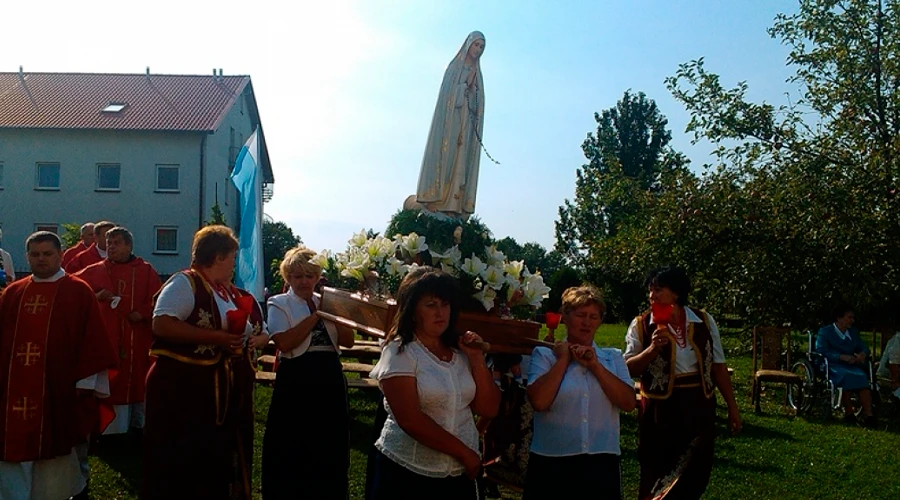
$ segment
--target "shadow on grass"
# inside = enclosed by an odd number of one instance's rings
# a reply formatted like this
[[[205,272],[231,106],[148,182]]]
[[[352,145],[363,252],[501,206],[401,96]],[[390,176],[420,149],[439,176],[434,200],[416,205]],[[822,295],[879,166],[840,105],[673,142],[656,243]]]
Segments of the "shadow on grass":
[[[135,493],[139,491],[142,473],[142,445],[139,437],[131,434],[101,436],[96,448],[95,457],[105,463],[107,467],[116,472],[127,486]]]

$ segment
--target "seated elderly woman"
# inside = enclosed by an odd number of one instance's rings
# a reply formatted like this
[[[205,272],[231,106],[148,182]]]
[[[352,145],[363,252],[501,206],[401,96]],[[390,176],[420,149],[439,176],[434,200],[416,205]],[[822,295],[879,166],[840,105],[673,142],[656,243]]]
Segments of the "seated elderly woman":
[[[535,347],[532,356],[527,393],[535,412],[533,437],[525,483],[524,499],[578,498],[586,489],[580,478],[589,478],[602,489],[598,498],[622,499],[619,433],[619,411],[632,411],[637,406],[633,384],[621,351],[613,348],[600,348],[592,339],[602,320],[605,306],[600,292],[592,287],[568,288],[562,295],[562,321],[566,325],[567,340],[556,344],[552,350],[546,347]]]
[[[845,421],[856,423],[856,416],[850,398],[850,393],[857,391],[867,425],[874,425],[876,421],[872,411],[870,384],[867,373],[867,364],[870,353],[865,343],[860,337],[858,329],[852,326],[855,320],[853,309],[846,305],[839,305],[834,312],[834,323],[820,328],[816,340],[816,351],[826,357],[829,363],[829,379],[838,387],[843,389],[841,401],[845,411]]]
[[[456,301],[459,292],[454,278],[432,267],[421,267],[409,273],[402,281],[397,294],[398,311],[383,348],[382,356],[371,374],[381,387],[388,416],[376,443],[377,453],[371,498],[395,500],[430,498],[451,500],[482,498],[475,480],[481,469],[478,434],[472,413],[488,418],[496,416],[501,395],[486,365],[482,351],[474,347],[482,339],[472,331],[460,336],[455,329],[458,312]]]

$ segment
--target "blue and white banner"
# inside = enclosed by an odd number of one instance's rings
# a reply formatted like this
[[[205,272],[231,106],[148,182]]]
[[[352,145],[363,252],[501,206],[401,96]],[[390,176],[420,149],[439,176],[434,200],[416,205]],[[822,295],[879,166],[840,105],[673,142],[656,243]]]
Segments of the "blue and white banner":
[[[264,272],[262,230],[263,213],[262,200],[262,176],[259,159],[258,127],[249,138],[237,157],[231,179],[240,194],[240,212],[239,249],[237,257],[237,273],[235,277],[236,285],[248,291],[259,301],[265,300],[264,291]]]

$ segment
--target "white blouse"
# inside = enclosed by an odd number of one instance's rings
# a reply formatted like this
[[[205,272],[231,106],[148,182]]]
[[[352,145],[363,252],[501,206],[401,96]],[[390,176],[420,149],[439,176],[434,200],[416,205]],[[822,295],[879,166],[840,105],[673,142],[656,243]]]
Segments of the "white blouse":
[[[305,300],[295,294],[290,288],[287,293],[280,294],[270,297],[267,303],[268,311],[267,324],[270,337],[286,331],[295,326],[312,313]],[[299,346],[288,352],[281,352],[280,357],[287,359],[296,358],[308,351],[313,337],[313,332]],[[323,321],[334,351],[340,353],[337,327],[331,321]],[[319,297],[313,296],[313,301],[317,307],[320,303]]]
[[[189,316],[195,307],[194,292],[188,277],[182,273],[178,273],[162,288],[153,311],[153,317],[162,316],[172,316],[184,322]],[[238,309],[230,298],[224,299],[217,294],[213,293],[220,315],[222,329],[228,331],[227,311]],[[253,333],[253,329],[248,321],[244,334],[245,342]],[[266,326],[263,323],[262,333],[267,333]]]
[[[676,358],[675,374],[691,373],[699,371],[697,357],[692,347],[689,343],[683,348],[675,344]],[[638,335],[637,318],[635,318],[628,327],[626,338],[626,350],[623,356],[626,360],[642,352],[644,348]],[[712,316],[706,312],[707,323],[713,346],[713,363],[725,363],[724,351],[721,343],[720,336],[717,326]],[[685,317],[689,323],[700,323],[704,322],[691,309],[685,307]],[[674,331],[669,324],[669,329],[674,335]]]
[[[458,438],[479,455],[479,439],[470,405],[475,396],[476,388],[467,357],[455,349],[451,362],[441,361],[417,340],[405,345],[403,351],[399,353],[400,341],[396,340],[385,344],[380,360],[369,376],[380,382],[393,377],[408,376],[416,378],[417,393],[421,410],[443,428]],[[375,444],[379,451],[396,463],[418,474],[430,477],[460,476],[466,471],[464,465],[451,456],[423,445],[404,432],[397,423],[385,398],[384,405],[388,415],[380,436]]]

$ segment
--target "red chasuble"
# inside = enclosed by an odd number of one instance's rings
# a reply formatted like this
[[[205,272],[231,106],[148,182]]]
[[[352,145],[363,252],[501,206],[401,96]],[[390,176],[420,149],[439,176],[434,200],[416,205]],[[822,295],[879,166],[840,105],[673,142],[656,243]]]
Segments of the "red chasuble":
[[[68,263],[73,259],[81,252],[88,248],[81,240],[77,245],[67,249],[63,255],[61,267],[65,268]]]
[[[63,266],[66,272],[70,274],[74,274],[92,264],[99,262],[105,259],[100,255],[95,242],[89,247],[76,255],[69,263]]]
[[[86,424],[80,416],[80,403],[75,387],[78,380],[116,366],[116,357],[108,338],[96,300],[89,287],[81,279],[65,276],[55,282],[34,282],[31,277],[16,282],[9,286],[0,297],[0,461],[20,462],[48,459],[69,454],[75,445],[84,441]]]
[[[108,333],[119,358],[119,365],[116,376],[110,379],[111,396],[103,402],[114,405],[131,404],[144,401],[146,376],[150,365],[150,347],[152,339],[152,317],[153,297],[161,287],[161,282],[155,268],[138,256],[125,263],[115,263],[107,259],[89,266],[75,275],[87,282],[95,293],[105,289],[121,298],[115,309],[110,302],[101,302],[100,307]],[[133,312],[139,313],[143,319],[138,322],[129,321],[129,315]]]

